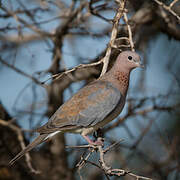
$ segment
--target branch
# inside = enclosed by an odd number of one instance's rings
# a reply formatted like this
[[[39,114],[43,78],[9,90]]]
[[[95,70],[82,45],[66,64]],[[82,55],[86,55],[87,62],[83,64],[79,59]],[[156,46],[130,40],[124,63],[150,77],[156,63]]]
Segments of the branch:
[[[36,28],[38,27],[31,24],[29,24],[23,19],[18,16],[17,15],[16,13],[11,11],[7,9],[3,6],[1,6],[1,9],[5,12],[10,15],[19,23],[21,23],[33,31],[37,33],[43,35],[41,36],[46,36],[50,37],[53,36],[49,33],[41,30],[42,29]]]
[[[173,6],[178,0],[174,0],[169,6],[165,5],[165,4],[158,0],[154,0],[158,5],[162,6],[165,10],[169,11],[172,15],[176,17],[180,24],[180,16],[171,9]]]
[[[86,64],[79,64],[79,65],[74,67],[74,68],[64,71],[66,72],[56,74],[51,76],[51,77],[43,82],[42,81],[43,84],[52,79],[57,80],[66,75],[70,75],[68,74],[77,70],[77,69],[81,69],[91,67],[96,66],[102,63],[103,61],[103,59],[102,59],[99,61],[94,63]],[[73,76],[68,76],[72,79],[73,79]]]
[[[110,57],[113,46],[114,48],[116,37],[117,37],[118,29],[118,25],[120,20],[123,15],[123,14],[125,7],[126,0],[123,0],[121,4],[120,1],[121,0],[117,1],[119,5],[119,7],[116,14],[114,18],[112,31],[110,41],[108,45],[108,47],[106,51],[105,57],[103,59],[103,68],[100,76],[104,75],[107,70],[107,69],[109,62]]]
[[[82,179],[81,175],[80,174],[80,169],[87,163],[88,163],[97,167],[102,170],[107,178],[108,180],[109,178],[109,176],[117,176],[119,177],[128,175],[136,178],[137,179],[151,180],[153,179],[141,176],[135,174],[130,172],[123,169],[114,169],[106,164],[104,157],[107,152],[119,143],[119,141],[117,144],[117,142],[112,145],[104,149],[103,146],[104,145],[91,146],[93,145],[72,146],[74,147],[69,146],[66,148],[88,148],[90,152],[89,151],[88,155],[84,158],[82,154],[81,159],[79,162],[76,166],[78,169],[79,174],[81,179]],[[99,153],[99,165],[94,162],[92,162],[88,160],[90,156],[93,152],[95,152]],[[97,137],[100,138],[102,137]]]
[[[134,45],[132,37],[132,31],[130,25],[129,26],[127,15],[125,11],[123,14],[125,23],[126,23],[128,31],[129,36],[129,40],[130,46],[132,51],[135,51]]]
[[[93,3],[98,1],[90,0],[89,5],[89,9],[91,14],[100,18],[105,21],[109,23],[110,22],[112,21],[104,17],[97,12],[97,10],[94,10],[96,9],[92,7]],[[105,8],[106,4],[103,5],[101,5],[101,7],[104,6]]]
[[[61,58],[62,54],[62,50],[63,42],[65,35],[67,35],[71,26],[70,26],[74,20],[74,19],[78,17],[79,13],[87,6],[87,2],[86,1],[81,3],[79,7],[77,9],[73,10],[75,3],[74,5],[74,1],[73,1],[70,8],[69,9],[67,14],[68,18],[67,20],[62,23],[62,25],[59,25],[56,29],[53,39],[52,38],[54,45],[53,52],[53,56],[52,63],[49,69],[48,68],[48,72],[53,73],[51,74],[56,74],[59,70],[59,62]]]

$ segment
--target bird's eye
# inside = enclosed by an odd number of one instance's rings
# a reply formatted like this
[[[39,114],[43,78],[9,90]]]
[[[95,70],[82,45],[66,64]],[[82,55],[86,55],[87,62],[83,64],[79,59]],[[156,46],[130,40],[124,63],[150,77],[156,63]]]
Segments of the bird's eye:
[[[131,60],[132,60],[132,56],[128,56],[128,59]]]

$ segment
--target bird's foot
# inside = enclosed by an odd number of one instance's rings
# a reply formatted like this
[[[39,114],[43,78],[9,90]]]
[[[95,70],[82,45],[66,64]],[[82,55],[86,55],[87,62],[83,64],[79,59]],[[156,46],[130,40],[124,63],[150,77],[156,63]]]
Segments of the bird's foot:
[[[104,146],[104,139],[100,137],[95,141],[91,140],[88,136],[84,135],[83,136],[85,140],[86,138],[86,140],[89,144],[91,146]]]
[[[99,138],[95,141],[93,141],[93,145],[100,146],[102,146],[103,148],[104,144],[104,139],[103,138]]]

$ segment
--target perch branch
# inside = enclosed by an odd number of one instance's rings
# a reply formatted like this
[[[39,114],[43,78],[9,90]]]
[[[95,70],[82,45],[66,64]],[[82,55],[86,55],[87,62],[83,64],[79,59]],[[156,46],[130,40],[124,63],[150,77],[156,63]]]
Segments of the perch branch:
[[[75,166],[79,169],[78,170],[80,176],[80,169],[87,163],[88,163],[97,167],[102,170],[107,178],[108,180],[109,178],[109,176],[117,176],[119,177],[128,175],[136,178],[137,179],[151,180],[153,179],[137,175],[131,172],[127,171],[123,169],[114,169],[106,164],[104,155],[109,151],[115,146],[120,143],[115,142],[115,143],[104,149],[103,145],[92,146],[92,145],[73,146],[67,146],[67,148],[88,148],[90,151],[84,159],[83,155],[82,155],[80,160],[78,164]],[[93,152],[95,152],[99,153],[99,164],[97,164],[88,160],[90,156]],[[80,177],[81,179],[83,178],[81,177]],[[100,138],[102,137],[97,137]]]

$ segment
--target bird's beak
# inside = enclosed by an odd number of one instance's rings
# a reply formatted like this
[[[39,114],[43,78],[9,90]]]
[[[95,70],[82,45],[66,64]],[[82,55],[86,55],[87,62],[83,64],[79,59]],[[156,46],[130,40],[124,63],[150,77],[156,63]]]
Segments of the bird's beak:
[[[144,64],[142,63],[141,58],[139,60],[135,60],[134,58],[134,62],[135,62],[137,66],[135,67],[145,68]]]
[[[144,68],[145,67],[143,63],[140,61],[136,63],[137,65],[137,67]]]

